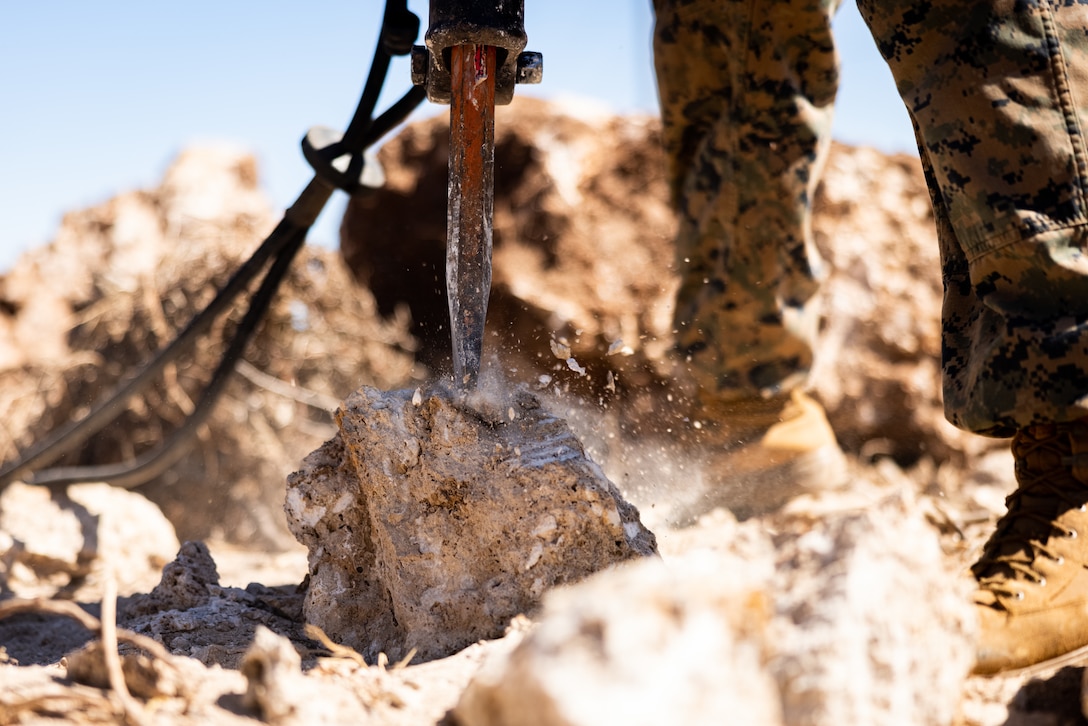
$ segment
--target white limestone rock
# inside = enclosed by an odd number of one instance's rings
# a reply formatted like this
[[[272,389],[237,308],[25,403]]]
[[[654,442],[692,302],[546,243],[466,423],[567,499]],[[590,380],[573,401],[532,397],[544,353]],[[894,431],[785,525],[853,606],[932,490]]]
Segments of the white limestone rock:
[[[78,595],[76,588],[86,588],[88,596],[94,596],[107,569],[123,595],[157,583],[161,567],[172,559],[179,546],[173,527],[158,507],[140,494],[99,483],[74,485],[61,492],[14,482],[0,494],[0,585],[23,597],[50,596],[63,588],[72,596]]]

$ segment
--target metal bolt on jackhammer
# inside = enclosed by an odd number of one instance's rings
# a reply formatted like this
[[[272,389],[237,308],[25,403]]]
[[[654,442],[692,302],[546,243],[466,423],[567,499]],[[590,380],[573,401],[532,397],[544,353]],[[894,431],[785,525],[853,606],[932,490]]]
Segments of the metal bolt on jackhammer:
[[[543,83],[543,56],[540,52],[526,51],[517,55],[515,83],[525,85],[533,85]],[[426,86],[431,62],[430,52],[425,45],[414,45],[411,52],[411,83],[416,86]]]
[[[519,54],[517,58],[516,75],[515,79],[517,84],[540,84],[543,79],[543,58],[542,54],[538,52],[527,51]]]

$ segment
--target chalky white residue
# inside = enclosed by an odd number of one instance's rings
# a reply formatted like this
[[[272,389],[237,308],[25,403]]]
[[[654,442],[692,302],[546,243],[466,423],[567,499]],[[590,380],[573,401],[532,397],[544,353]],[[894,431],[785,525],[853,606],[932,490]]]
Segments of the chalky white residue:
[[[343,492],[333,504],[332,512],[336,514],[340,513],[347,509],[354,501],[354,497],[352,493],[348,492]]]
[[[541,520],[537,526],[531,532],[532,536],[544,539],[550,539],[553,534],[557,531],[558,527],[557,518],[553,515],[547,513]]]
[[[421,538],[416,541],[418,550],[420,554],[440,554],[442,550],[442,544],[441,540],[434,540]]]
[[[620,526],[622,521],[618,510],[613,506],[607,509],[605,513],[605,518],[608,523],[613,526],[618,527]]]
[[[307,527],[312,528],[323,518],[327,510],[324,506],[311,507],[306,504],[298,488],[292,488],[287,491],[285,502],[285,507],[290,518],[297,520]]]
[[[540,559],[544,551],[542,543],[538,542],[534,542],[529,554],[524,570],[527,571],[533,567]]]
[[[557,359],[564,360],[571,358],[571,348],[565,341],[553,339],[549,339],[550,347],[553,354]]]
[[[542,595],[545,588],[544,583],[542,578],[536,578],[533,582],[529,589],[529,592],[532,597],[538,598]]]
[[[569,205],[576,206],[582,202],[582,195],[579,188],[583,175],[583,160],[592,150],[591,142],[595,139],[576,144],[560,138],[546,127],[534,139],[536,146],[542,153],[546,172],[551,178],[561,198]]]
[[[432,609],[435,605],[446,602],[449,599],[447,591],[441,587],[433,587],[424,591],[420,597],[420,605],[423,609],[428,610]]]

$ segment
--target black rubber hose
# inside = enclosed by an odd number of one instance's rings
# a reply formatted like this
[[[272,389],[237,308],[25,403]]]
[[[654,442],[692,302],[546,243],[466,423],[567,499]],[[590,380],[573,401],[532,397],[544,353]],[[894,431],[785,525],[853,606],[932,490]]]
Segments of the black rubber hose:
[[[163,443],[132,461],[106,465],[75,467],[60,467],[37,472],[26,482],[35,485],[57,487],[88,481],[105,482],[121,488],[132,488],[151,480],[163,473],[186,454],[199,429],[208,419],[245,348],[270,304],[291,263],[303,245],[308,229],[297,229],[287,244],[271,266],[252,297],[247,311],[231,338],[230,342],[209,382],[191,414]]]
[[[185,353],[195,341],[250,283],[266,265],[269,259],[278,254],[291,238],[292,225],[285,219],[231,278],[206,308],[196,315],[182,332],[134,375],[121,384],[83,418],[69,423],[52,432],[43,440],[33,445],[16,460],[0,469],[0,490],[27,472],[48,464],[77,447],[112,421],[124,410],[128,399],[145,389],[165,367]]]

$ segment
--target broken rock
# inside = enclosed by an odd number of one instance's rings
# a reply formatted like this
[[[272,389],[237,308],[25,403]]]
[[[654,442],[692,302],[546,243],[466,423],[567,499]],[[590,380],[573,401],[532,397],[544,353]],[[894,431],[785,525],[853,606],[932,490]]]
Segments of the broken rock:
[[[810,521],[801,516],[785,526],[777,543],[776,584],[776,655],[770,667],[779,683],[786,722],[800,726],[826,726],[849,723],[914,724],[951,724],[963,686],[974,659],[975,616],[969,596],[973,582],[944,564],[937,534],[907,492],[864,510]]]
[[[159,641],[174,655],[187,656],[208,666],[217,665],[227,668],[238,668],[251,644],[257,628],[262,625],[297,642],[306,642],[299,616],[300,607],[291,607],[292,595],[284,590],[252,584],[244,590],[220,585],[216,565],[206,545],[200,542],[185,542],[172,562],[164,568],[161,581],[151,592],[124,599],[119,610],[119,625]]]
[[[17,482],[5,489],[0,497],[0,591],[5,588],[22,597],[51,596],[63,589],[72,597],[85,595],[97,598],[102,576],[107,572],[115,579],[122,594],[135,592],[154,583],[162,566],[172,558],[179,545],[173,527],[156,505],[137,493],[98,483],[73,485],[62,493]]]
[[[339,434],[307,458],[301,471],[289,477],[286,507],[291,532],[309,549],[310,584],[304,608],[306,620],[373,661],[381,651],[396,661],[414,649],[424,661],[448,655],[478,640],[499,637],[512,616],[534,610],[544,592],[557,585],[575,581],[614,563],[656,553],[655,536],[641,525],[637,510],[621,498],[562,420],[550,414],[528,393],[464,400],[438,390],[427,393],[362,388],[347,399],[338,414]]]
[[[457,723],[469,726],[588,726],[606,723],[643,724],[758,724],[769,726],[783,723],[777,686],[765,666],[769,653],[766,629],[771,621],[770,558],[750,563],[724,553],[701,551],[677,562],[644,561],[603,573],[577,585],[549,593],[539,624],[514,651],[487,660],[455,708]]]
[[[600,723],[785,724],[792,726],[836,726],[843,724],[939,725],[952,723],[973,656],[973,616],[964,578],[944,567],[935,531],[910,502],[892,499],[868,510],[839,512],[817,522],[803,517],[779,520],[773,541],[756,521],[718,525],[719,541],[671,559],[641,562],[614,569],[548,595],[536,628],[512,651],[486,661],[456,707],[457,723],[467,726],[587,726]]]

